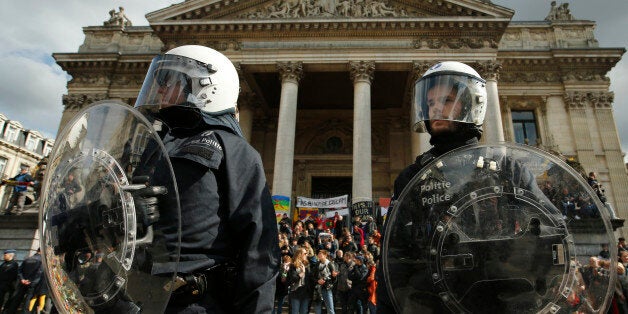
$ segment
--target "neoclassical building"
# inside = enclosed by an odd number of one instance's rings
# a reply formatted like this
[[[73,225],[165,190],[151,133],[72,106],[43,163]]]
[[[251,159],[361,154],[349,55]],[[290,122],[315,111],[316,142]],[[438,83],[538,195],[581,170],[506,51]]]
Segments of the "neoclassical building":
[[[188,0],[147,14],[150,26],[132,26],[123,18],[108,20],[101,26],[84,26],[85,40],[77,52],[53,54],[57,63],[72,76],[62,103],[65,107],[60,129],[81,109],[100,99],[118,99],[133,105],[152,56],[182,44],[199,44],[215,48],[229,57],[239,70],[241,89],[239,101],[241,125],[247,139],[261,153],[272,194],[290,196],[294,205],[297,196],[322,197],[350,194],[352,202],[373,201],[390,196],[395,176],[419,154],[429,148],[428,137],[410,131],[412,85],[434,62],[448,60],[462,61],[472,66],[487,80],[488,104],[484,141],[514,141],[553,150],[580,164],[585,171],[595,171],[606,186],[608,197],[622,218],[628,216],[628,179],[613,115],[613,95],[607,75],[624,54],[625,48],[600,48],[594,36],[595,21],[575,19],[565,5],[548,8],[548,15],[533,21],[511,21],[515,11],[483,0]]]

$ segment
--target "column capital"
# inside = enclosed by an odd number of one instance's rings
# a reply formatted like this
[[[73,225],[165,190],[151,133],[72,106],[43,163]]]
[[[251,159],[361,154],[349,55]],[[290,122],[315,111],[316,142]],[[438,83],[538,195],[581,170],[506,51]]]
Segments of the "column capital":
[[[436,63],[436,61],[426,60],[424,61],[413,61],[412,66],[412,73],[413,81],[415,82],[422,77],[427,70]]]
[[[594,108],[599,109],[605,109],[612,108],[612,104],[614,100],[614,93],[609,91],[600,91],[598,92],[593,92],[589,93],[589,97],[594,106]]]
[[[351,78],[354,84],[360,81],[365,81],[369,83],[372,82],[375,70],[375,61],[351,61],[349,64]]]
[[[586,107],[586,103],[588,99],[588,96],[586,92],[574,91],[566,91],[563,97],[565,102],[565,104],[567,109],[581,109]]]
[[[298,83],[303,76],[303,69],[302,62],[298,61],[298,62],[287,61],[289,62],[277,62],[277,69],[279,72],[281,81],[290,80]]]
[[[499,75],[502,68],[502,66],[501,62],[492,60],[487,61],[477,62],[479,72],[482,77],[483,78],[487,80],[495,80],[495,81],[499,80]]]

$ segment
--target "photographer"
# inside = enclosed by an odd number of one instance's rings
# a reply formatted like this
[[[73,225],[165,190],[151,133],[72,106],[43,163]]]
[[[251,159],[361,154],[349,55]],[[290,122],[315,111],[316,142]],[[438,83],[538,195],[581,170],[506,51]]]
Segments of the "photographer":
[[[328,314],[334,314],[333,287],[338,274],[338,272],[333,263],[329,259],[329,254],[327,250],[320,250],[317,255],[318,260],[318,264],[314,266],[315,272],[313,277],[316,281],[314,288],[314,295],[313,300],[315,313],[320,314],[322,310],[322,303],[324,302]]]

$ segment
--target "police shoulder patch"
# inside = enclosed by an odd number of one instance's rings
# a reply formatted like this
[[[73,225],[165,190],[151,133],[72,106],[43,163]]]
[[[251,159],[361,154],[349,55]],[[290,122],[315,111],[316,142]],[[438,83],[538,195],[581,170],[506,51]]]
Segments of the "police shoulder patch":
[[[223,150],[222,146],[217,139],[213,131],[205,131],[183,141],[170,157],[187,159],[201,164],[210,168],[218,169],[222,159],[223,154]]]

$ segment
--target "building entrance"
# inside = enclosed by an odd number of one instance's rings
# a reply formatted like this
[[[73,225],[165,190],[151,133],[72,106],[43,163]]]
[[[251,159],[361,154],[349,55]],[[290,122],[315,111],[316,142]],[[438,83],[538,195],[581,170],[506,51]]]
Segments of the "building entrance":
[[[352,177],[312,177],[311,188],[311,198],[328,198],[340,196],[347,194],[351,200],[352,186]]]

